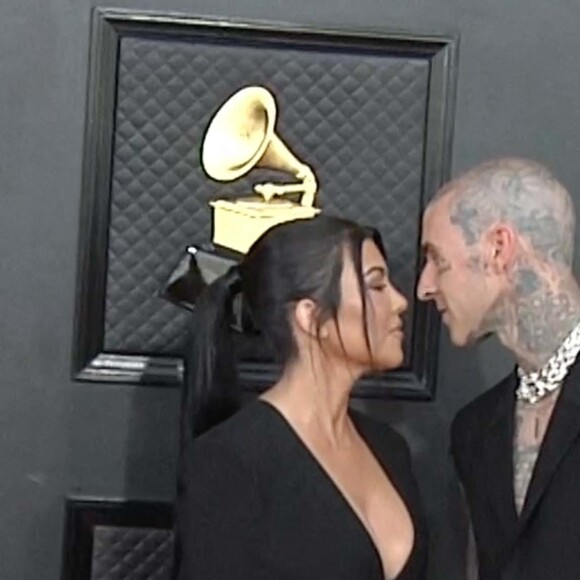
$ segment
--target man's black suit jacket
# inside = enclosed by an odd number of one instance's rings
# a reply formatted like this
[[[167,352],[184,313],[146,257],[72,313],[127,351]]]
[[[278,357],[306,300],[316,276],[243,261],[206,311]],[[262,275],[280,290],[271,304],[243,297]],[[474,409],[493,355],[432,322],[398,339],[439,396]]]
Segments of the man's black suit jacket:
[[[513,486],[513,447],[516,376],[515,372],[460,411],[454,421],[452,428],[452,452],[458,473],[466,494],[475,535],[479,564],[479,580],[580,580],[580,363],[576,361],[565,380],[539,453],[522,512],[518,515],[515,508]]]

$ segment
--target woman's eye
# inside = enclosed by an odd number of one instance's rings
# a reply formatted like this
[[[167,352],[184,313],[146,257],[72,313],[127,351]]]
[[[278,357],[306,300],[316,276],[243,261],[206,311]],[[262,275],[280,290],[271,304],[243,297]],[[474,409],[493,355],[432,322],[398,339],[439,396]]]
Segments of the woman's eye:
[[[382,291],[386,289],[387,285],[384,283],[380,284],[376,284],[371,286],[370,289],[376,291]]]

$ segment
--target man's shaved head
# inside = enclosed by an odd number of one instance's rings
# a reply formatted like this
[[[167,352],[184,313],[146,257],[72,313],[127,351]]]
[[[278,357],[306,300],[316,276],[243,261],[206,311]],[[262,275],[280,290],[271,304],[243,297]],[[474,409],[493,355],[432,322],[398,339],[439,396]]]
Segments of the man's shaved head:
[[[429,205],[423,217],[422,243],[425,255],[425,264],[418,282],[417,293],[420,300],[432,300],[441,313],[443,321],[449,328],[452,341],[460,347],[494,333],[516,356],[522,365],[531,368],[538,368],[551,356],[580,318],[580,290],[572,272],[575,220],[572,201],[565,187],[544,167],[536,162],[517,158],[503,158],[482,163],[444,186]]]
[[[573,255],[575,221],[573,204],[567,191],[544,166],[529,160],[514,158],[506,158],[486,162],[467,172],[451,182],[438,192],[432,203],[436,203],[443,197],[451,195],[449,215],[452,223],[461,228],[467,245],[475,244],[489,227],[497,223],[510,223],[520,235],[527,239],[538,258],[562,265],[571,266]]]

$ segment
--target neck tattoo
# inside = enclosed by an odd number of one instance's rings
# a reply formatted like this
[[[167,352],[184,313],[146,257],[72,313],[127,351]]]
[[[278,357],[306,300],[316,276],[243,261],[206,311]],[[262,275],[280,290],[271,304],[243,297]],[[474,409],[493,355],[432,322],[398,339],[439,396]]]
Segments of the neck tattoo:
[[[578,324],[566,338],[562,344],[542,368],[528,373],[518,366],[517,372],[520,381],[515,393],[517,399],[531,404],[535,404],[560,387],[571,366],[576,359],[580,350],[580,324]]]

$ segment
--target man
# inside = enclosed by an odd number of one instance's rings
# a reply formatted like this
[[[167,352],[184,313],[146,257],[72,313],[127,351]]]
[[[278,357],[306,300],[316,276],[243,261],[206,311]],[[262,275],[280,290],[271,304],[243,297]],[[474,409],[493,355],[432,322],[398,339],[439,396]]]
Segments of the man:
[[[517,364],[515,372],[460,411],[452,424],[452,452],[468,504],[476,545],[480,580],[571,580],[580,578],[580,362],[575,362],[580,348],[580,289],[571,271],[575,222],[572,202],[566,189],[540,164],[520,159],[499,159],[482,164],[444,186],[427,208],[423,221],[423,244],[426,260],[418,285],[418,299],[434,301],[455,345],[464,346],[493,334],[514,354]]]

